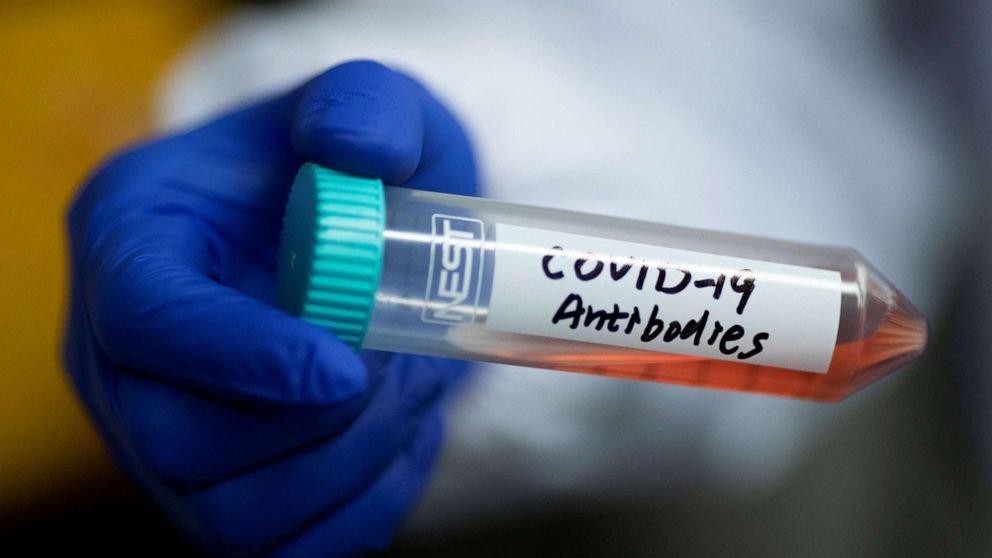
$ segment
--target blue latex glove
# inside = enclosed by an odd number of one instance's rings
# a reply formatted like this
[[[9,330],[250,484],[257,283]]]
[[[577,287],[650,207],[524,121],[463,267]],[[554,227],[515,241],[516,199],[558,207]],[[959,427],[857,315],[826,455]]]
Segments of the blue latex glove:
[[[242,109],[188,132],[151,141],[113,158],[82,188],[69,213],[73,290],[64,358],[73,382],[118,460],[186,532],[213,551],[226,554],[351,555],[385,547],[425,487],[441,438],[440,400],[464,369],[464,364],[440,359],[367,352],[357,355],[327,331],[274,309],[276,252],[288,189],[300,164],[307,160],[356,174],[383,178],[386,183],[465,194],[475,193],[476,177],[471,149],[459,124],[433,96],[411,78],[371,62],[354,62],[335,67],[289,94]]]

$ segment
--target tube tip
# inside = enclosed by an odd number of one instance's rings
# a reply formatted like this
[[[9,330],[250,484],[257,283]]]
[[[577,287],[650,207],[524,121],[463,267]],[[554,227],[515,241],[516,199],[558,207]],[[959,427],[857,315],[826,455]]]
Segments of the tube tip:
[[[856,390],[909,363],[921,356],[925,349],[929,338],[929,325],[922,313],[903,295],[888,284],[886,289],[869,292],[869,313],[872,313],[872,307],[876,308],[881,318],[877,323],[877,327],[862,340],[859,369],[852,388]]]
[[[914,358],[922,353],[927,345],[929,334],[929,325],[922,313],[899,292],[895,292],[888,315],[876,334],[890,346],[892,351],[900,355],[908,355]]]

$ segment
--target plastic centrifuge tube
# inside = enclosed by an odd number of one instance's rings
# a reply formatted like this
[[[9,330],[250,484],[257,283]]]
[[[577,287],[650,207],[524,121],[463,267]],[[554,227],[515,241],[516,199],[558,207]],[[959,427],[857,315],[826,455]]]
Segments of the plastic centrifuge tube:
[[[635,379],[747,391],[823,400],[841,399],[919,356],[927,341],[927,324],[915,307],[854,250],[765,239],[498,202],[492,200],[386,186],[377,180],[351,176],[308,163],[301,168],[289,198],[280,252],[279,303],[285,310],[328,328],[352,347],[503,363]]]

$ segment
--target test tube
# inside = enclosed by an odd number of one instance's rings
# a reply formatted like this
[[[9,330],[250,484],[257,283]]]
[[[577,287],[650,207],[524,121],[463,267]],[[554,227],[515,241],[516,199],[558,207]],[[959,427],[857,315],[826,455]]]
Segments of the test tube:
[[[298,172],[287,206],[279,259],[279,305],[286,311],[327,328],[352,347],[587,373],[619,378],[745,391],[826,401],[838,401],[920,356],[927,342],[927,323],[918,310],[855,250],[775,240],[389,186],[376,179],[355,177],[307,162]]]

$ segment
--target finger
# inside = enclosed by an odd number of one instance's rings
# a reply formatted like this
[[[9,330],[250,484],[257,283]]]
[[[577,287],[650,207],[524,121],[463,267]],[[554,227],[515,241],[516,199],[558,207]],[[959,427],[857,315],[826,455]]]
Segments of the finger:
[[[360,395],[366,387],[366,371],[356,353],[325,330],[211,280],[203,270],[208,268],[209,246],[195,220],[177,213],[149,218],[122,217],[113,229],[100,237],[82,270],[83,286],[95,337],[106,355],[122,367],[155,376],[163,381],[231,398],[288,404],[321,405],[344,401]]]
[[[185,133],[147,143],[122,154],[98,171],[71,206],[69,221],[75,237],[80,238],[101,205],[103,216],[112,221],[120,211],[131,212],[142,211],[151,199],[135,200],[151,191],[178,199],[190,191],[196,204],[210,208],[199,216],[216,229],[230,233],[261,228],[278,227],[294,174],[304,160],[312,160],[336,169],[382,178],[395,184],[406,180],[419,165],[424,134],[421,88],[413,81],[375,62],[359,61],[336,66],[286,94],[240,108]],[[108,196],[120,202],[106,208]]]
[[[119,212],[141,212],[147,204],[166,195],[174,205],[195,198],[197,203],[207,203],[218,213],[212,217],[219,219],[232,215],[264,215],[278,224],[293,177],[301,162],[292,147],[290,138],[293,116],[301,92],[297,90],[240,108],[185,133],[140,144],[114,156],[93,175],[70,206],[68,220],[74,246],[85,237],[86,230],[110,223]]]
[[[96,209],[110,193],[126,189],[132,194],[144,189],[131,187],[136,180],[148,187],[166,179],[172,188],[185,185],[194,189],[199,197],[206,194],[220,221],[259,214],[271,217],[281,215],[293,176],[304,159],[343,171],[381,178],[390,184],[403,184],[417,172],[417,187],[471,193],[475,185],[475,165],[467,138],[455,118],[418,82],[373,61],[356,61],[335,66],[288,93],[238,109],[185,133],[147,143],[120,155],[97,172],[72,205],[69,217],[70,227],[78,238]],[[263,221],[279,223],[279,218]]]
[[[170,485],[188,486],[216,482],[319,439],[334,435],[345,429],[366,403],[365,398],[357,398],[339,405],[308,407],[252,404],[203,396],[194,392],[133,374],[122,373],[117,382],[118,413],[114,419],[122,425],[122,436],[144,467]]]
[[[300,525],[356,497],[392,462],[407,443],[428,411],[435,407],[454,374],[450,369],[433,366],[432,361],[403,355],[389,372],[367,407],[349,428],[334,439],[316,445],[204,490],[193,497],[194,508],[199,509],[215,531],[230,540],[256,545],[291,533]]]
[[[400,456],[366,492],[340,510],[336,510],[282,547],[274,551],[272,555],[281,557],[334,556],[347,557],[385,549],[413,506],[426,488],[443,435],[440,415],[434,413],[424,423],[422,427]]]
[[[207,202],[219,218],[246,216],[265,216],[267,221],[279,223],[294,173],[302,161],[291,147],[290,134],[295,109],[300,97],[300,87],[284,94],[238,109],[183,134],[171,138],[158,147],[160,151],[168,151],[169,168],[164,170],[173,186],[184,185],[195,192],[199,202]]]
[[[250,195],[253,188],[240,188],[235,192],[217,192],[223,202],[243,203],[243,198],[262,202],[262,207],[276,207],[281,210],[292,175],[303,160],[310,160],[338,170],[381,178],[391,184],[407,184],[413,187],[466,194],[475,192],[476,176],[474,157],[463,128],[449,111],[421,84],[409,76],[372,61],[353,61],[333,67],[288,94],[229,114],[174,140],[187,154],[177,162],[194,180],[205,185],[229,183],[233,174],[239,183],[259,182],[267,186],[258,187],[265,195]],[[265,172],[265,167],[279,169],[277,173]]]

